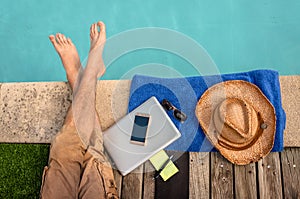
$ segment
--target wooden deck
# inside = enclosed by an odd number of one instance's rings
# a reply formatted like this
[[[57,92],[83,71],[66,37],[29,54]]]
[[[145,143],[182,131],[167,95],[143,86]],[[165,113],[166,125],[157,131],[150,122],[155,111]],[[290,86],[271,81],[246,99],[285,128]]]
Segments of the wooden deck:
[[[276,153],[272,153],[258,162],[243,166],[233,165],[221,156],[218,152],[206,153],[202,153],[194,152],[179,154],[180,157],[175,162],[180,171],[166,182],[161,179],[152,180],[154,173],[151,168],[151,164],[147,162],[139,167],[133,172],[124,177],[121,176],[118,171],[114,171],[120,198],[129,199],[178,198],[182,199],[187,198],[197,199],[195,198],[249,198],[253,199],[258,198],[289,198],[293,199],[300,198],[300,148],[285,148],[284,152]],[[168,151],[171,154],[176,152]]]

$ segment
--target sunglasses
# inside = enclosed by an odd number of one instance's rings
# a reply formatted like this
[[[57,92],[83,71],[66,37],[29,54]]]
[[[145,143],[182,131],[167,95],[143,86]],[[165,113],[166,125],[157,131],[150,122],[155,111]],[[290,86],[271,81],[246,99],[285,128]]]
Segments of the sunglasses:
[[[165,110],[170,111],[172,110],[173,112],[174,117],[181,122],[184,122],[187,118],[186,114],[185,114],[181,111],[179,110],[167,100],[166,99],[162,99],[164,100],[161,102],[162,107],[163,106]]]

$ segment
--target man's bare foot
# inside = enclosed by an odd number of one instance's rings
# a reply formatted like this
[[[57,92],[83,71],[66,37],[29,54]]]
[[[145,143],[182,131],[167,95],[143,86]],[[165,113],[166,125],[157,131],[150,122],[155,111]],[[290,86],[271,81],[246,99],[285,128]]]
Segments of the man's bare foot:
[[[55,35],[50,35],[49,38],[60,57],[63,65],[66,71],[67,77],[67,78],[72,89],[73,89],[81,66],[80,59],[77,50],[75,46],[72,42],[70,38],[66,38],[63,34],[58,33],[54,36]]]
[[[97,71],[97,76],[98,78],[104,74],[106,69],[105,68],[105,67],[102,56],[103,51],[106,40],[106,34],[105,25],[103,22],[99,21],[99,22],[92,24],[90,30],[90,39],[91,43],[88,61],[88,64],[86,65],[90,65],[93,67],[97,67],[95,71]],[[98,29],[99,27],[100,31]]]

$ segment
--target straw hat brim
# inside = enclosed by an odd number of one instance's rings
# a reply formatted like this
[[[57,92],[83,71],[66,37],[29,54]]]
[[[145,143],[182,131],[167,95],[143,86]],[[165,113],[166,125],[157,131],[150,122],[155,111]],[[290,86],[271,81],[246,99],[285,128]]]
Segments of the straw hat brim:
[[[248,164],[252,162],[256,162],[270,152],[273,147],[275,137],[276,125],[276,116],[274,107],[257,86],[249,82],[241,80],[229,80],[231,81],[222,82],[215,85],[206,90],[198,102],[195,111],[196,116],[203,130],[207,137],[223,156],[231,162],[235,164],[242,165]],[[246,101],[251,104],[256,111],[260,113],[262,119],[267,126],[263,131],[262,135],[257,139],[255,143],[248,148],[240,150],[234,150],[226,148],[220,145],[217,138],[216,131],[213,120],[213,113],[215,109],[223,100],[229,98],[238,98]]]

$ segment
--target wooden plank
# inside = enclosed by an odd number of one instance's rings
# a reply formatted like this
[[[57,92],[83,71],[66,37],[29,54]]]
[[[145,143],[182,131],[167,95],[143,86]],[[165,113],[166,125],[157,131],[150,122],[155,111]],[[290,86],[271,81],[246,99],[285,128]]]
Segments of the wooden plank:
[[[280,199],[278,198],[283,198],[282,191],[282,189],[280,163],[279,153],[277,153],[273,152],[269,154],[264,158],[258,162],[258,168],[259,186],[259,190],[260,198],[275,198]]]
[[[144,175],[143,192],[143,199],[154,199],[155,193],[155,180],[153,179],[154,177],[155,172],[154,168],[150,162],[151,161],[146,161],[144,165]]]
[[[130,173],[123,177],[123,181],[122,185],[121,196],[122,199],[140,199],[142,198],[142,194],[143,176],[143,165],[141,165]]]
[[[227,160],[218,152],[213,152],[215,153],[211,153],[211,193],[212,199],[217,198],[217,199],[222,198],[226,198],[226,199],[230,198],[234,198],[233,179],[233,167],[231,163]]]
[[[190,186],[189,193],[189,197],[192,199],[204,199],[209,198],[209,182],[209,157],[209,153],[190,152],[189,154],[190,160],[190,165],[189,170],[190,168],[189,181]]]
[[[257,197],[257,192],[256,173],[256,164],[254,163],[250,163],[252,164],[244,165],[245,166],[234,165],[234,172],[235,192],[235,198],[239,198],[248,199],[246,198],[252,199],[256,199]]]
[[[161,199],[177,198],[184,199],[188,199],[189,197],[189,153],[187,152],[182,153],[182,152],[167,151],[167,153],[172,154],[170,153],[174,154],[174,162],[177,167],[178,167],[179,171],[178,173],[173,176],[165,182],[160,177],[155,180],[155,198]]]
[[[299,191],[300,183],[300,148],[287,148],[281,153],[282,173],[284,189],[284,197],[287,198],[300,198],[300,189]]]

